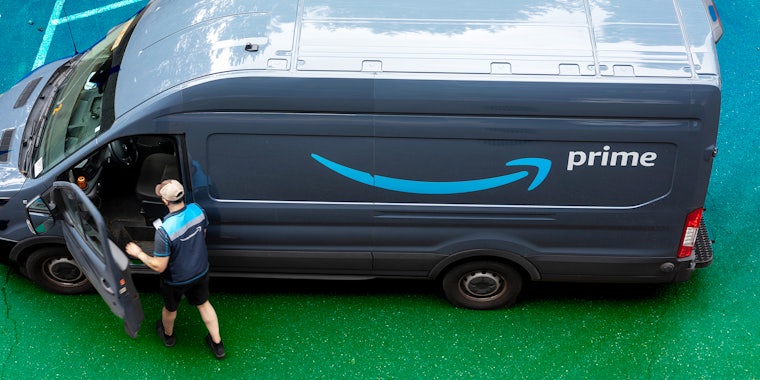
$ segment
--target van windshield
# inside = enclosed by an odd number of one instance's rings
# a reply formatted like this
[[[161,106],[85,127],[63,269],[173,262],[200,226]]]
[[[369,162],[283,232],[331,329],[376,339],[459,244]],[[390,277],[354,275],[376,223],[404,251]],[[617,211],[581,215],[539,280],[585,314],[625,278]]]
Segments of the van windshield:
[[[119,70],[119,62],[127,39],[126,34],[134,20],[134,18],[114,28],[99,42],[77,59],[75,65],[56,92],[55,96],[36,142],[36,148],[32,157],[34,164],[33,172],[35,177],[47,171],[104,131],[113,123],[113,108],[115,79]]]

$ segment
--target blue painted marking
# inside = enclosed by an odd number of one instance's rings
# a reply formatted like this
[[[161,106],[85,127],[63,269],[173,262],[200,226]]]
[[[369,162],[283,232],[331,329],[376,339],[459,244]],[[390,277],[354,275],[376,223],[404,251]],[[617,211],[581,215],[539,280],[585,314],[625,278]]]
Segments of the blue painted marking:
[[[482,179],[459,181],[444,182],[430,181],[420,181],[395,178],[372,174],[351,168],[332,161],[316,154],[312,154],[311,157],[334,172],[353,180],[367,185],[393,191],[418,194],[459,194],[486,190],[506,185],[520,180],[530,175],[526,170],[501,176]],[[551,161],[543,158],[522,158],[508,162],[505,166],[534,166],[539,170],[528,188],[528,192],[535,189],[546,179],[551,167]]]

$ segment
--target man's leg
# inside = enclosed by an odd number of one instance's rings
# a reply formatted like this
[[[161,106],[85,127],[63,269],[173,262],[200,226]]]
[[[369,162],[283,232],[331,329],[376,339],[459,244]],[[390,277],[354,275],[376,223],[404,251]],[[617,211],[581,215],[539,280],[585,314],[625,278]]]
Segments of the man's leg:
[[[214,308],[208,300],[202,304],[197,306],[203,321],[206,326],[213,341],[213,342],[218,344],[221,340],[221,335],[220,337],[218,318]]]
[[[162,307],[162,321],[164,328],[165,334],[170,336],[173,335],[173,329],[177,314],[177,311],[172,311],[174,312],[169,311],[166,307]]]

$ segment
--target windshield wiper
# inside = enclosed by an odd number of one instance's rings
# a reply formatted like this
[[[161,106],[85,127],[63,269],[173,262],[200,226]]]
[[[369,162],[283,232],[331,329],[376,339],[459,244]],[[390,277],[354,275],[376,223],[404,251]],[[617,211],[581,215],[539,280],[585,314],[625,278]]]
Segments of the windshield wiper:
[[[42,129],[46,122],[51,107],[63,82],[67,79],[69,74],[73,69],[81,56],[79,54],[63,64],[53,73],[48,81],[42,89],[35,102],[28,117],[22,138],[21,145],[19,168],[22,174],[27,175],[30,171],[33,164],[31,161],[40,143],[43,134]]]

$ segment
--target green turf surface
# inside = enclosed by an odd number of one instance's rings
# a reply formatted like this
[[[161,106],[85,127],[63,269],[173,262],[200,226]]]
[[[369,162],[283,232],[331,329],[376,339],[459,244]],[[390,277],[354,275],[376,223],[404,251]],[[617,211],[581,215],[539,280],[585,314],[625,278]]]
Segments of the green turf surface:
[[[746,0],[718,2],[726,33],[719,46],[724,79],[724,97],[718,155],[706,206],[706,217],[716,242],[714,265],[697,272],[689,282],[660,287],[636,286],[537,284],[528,287],[515,308],[484,312],[452,308],[431,284],[405,281],[339,282],[304,282],[221,280],[212,282],[212,301],[217,309],[229,358],[217,362],[203,343],[205,328],[193,307],[181,306],[176,329],[178,340],[176,347],[167,350],[152,330],[161,310],[154,277],[141,278],[138,284],[147,318],[138,340],[130,339],[98,295],[62,296],[45,293],[11,267],[0,265],[0,379],[149,378],[298,378],[370,378],[625,379],[760,379],[760,280],[754,240],[759,234],[760,182],[758,178],[760,135],[757,125],[760,112],[760,2]],[[48,21],[52,1],[1,1],[0,6],[0,29],[3,47],[1,92],[30,70],[42,37],[36,27]],[[128,12],[108,13],[71,28],[89,44]],[[69,48],[63,33],[58,31],[48,60],[66,55]],[[69,0],[72,12],[100,6],[102,2]]]

